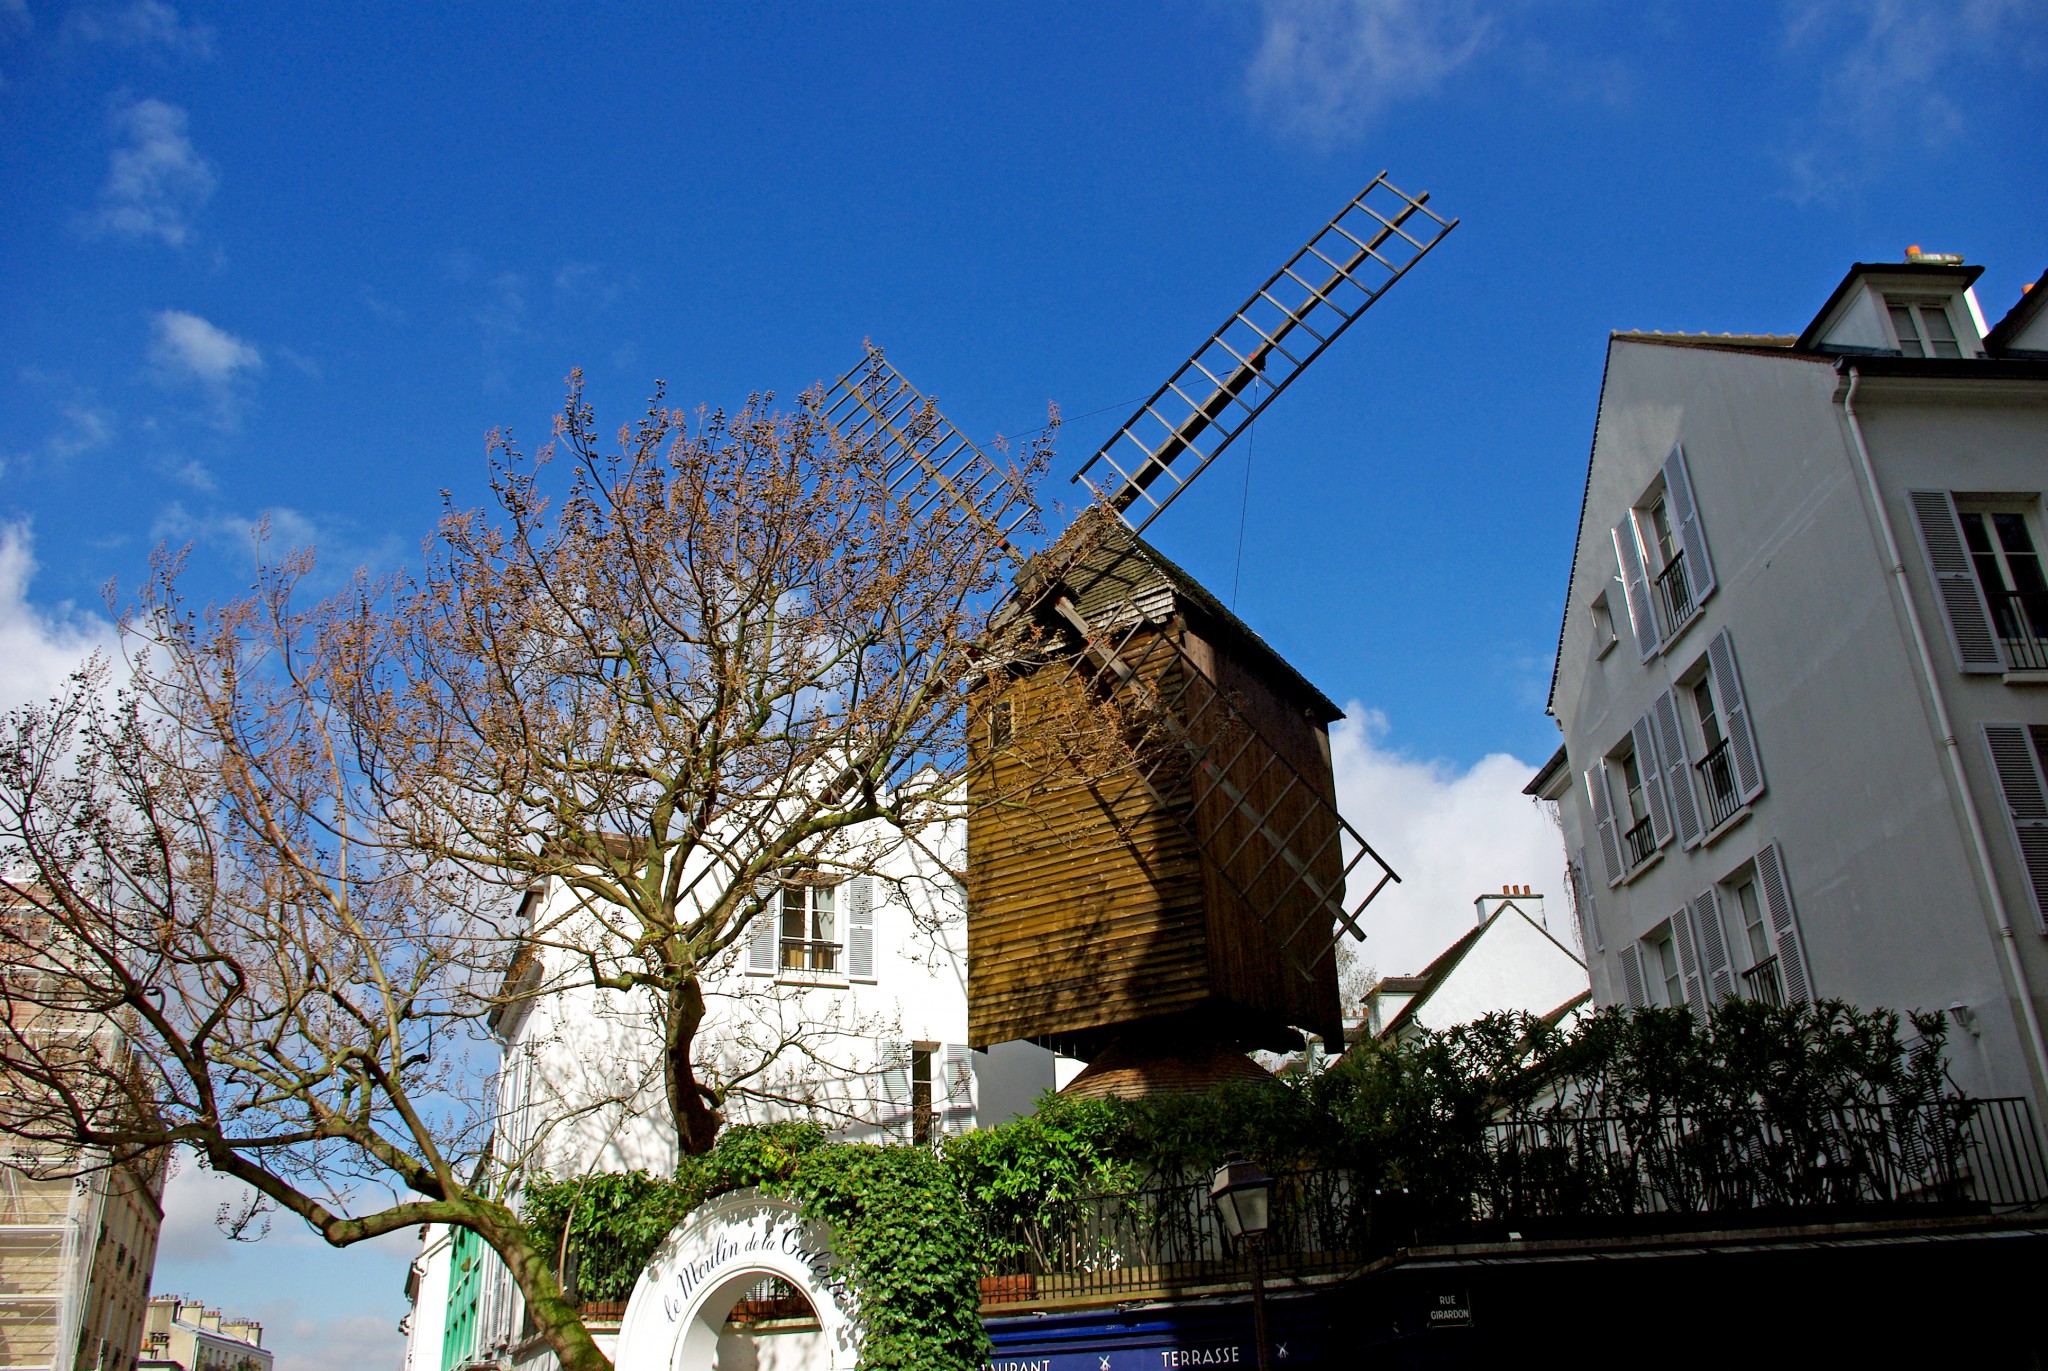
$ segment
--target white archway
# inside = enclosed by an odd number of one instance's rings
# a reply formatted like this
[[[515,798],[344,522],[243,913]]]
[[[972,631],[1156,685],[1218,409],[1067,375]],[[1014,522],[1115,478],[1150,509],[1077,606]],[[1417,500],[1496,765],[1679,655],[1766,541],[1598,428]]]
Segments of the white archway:
[[[637,1282],[622,1318],[614,1358],[615,1371],[854,1371],[858,1358],[852,1302],[825,1227],[805,1222],[796,1203],[748,1190],[725,1195],[700,1207],[664,1241]],[[818,1318],[818,1332],[755,1342],[725,1336],[724,1360],[744,1364],[721,1366],[721,1339],[734,1304],[765,1276],[780,1277],[804,1297]]]

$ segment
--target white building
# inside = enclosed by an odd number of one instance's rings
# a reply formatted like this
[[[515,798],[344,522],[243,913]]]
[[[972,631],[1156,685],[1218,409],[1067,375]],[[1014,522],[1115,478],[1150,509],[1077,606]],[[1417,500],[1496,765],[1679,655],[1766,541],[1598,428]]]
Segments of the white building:
[[[1053,1054],[1024,1042],[971,1052],[967,1040],[964,895],[934,856],[900,844],[860,875],[783,887],[771,915],[760,917],[704,982],[710,1013],[698,1036],[696,1061],[726,1080],[772,1059],[724,1108],[728,1124],[809,1118],[852,1141],[930,1142],[1023,1113],[1057,1083]],[[495,1155],[560,1178],[600,1171],[672,1171],[678,1157],[660,1064],[661,1034],[651,1000],[588,988],[578,956],[554,948],[523,953],[507,977],[517,994],[491,1024],[502,1045]],[[523,1305],[509,1275],[473,1235],[429,1228],[412,1270],[405,1371],[444,1371],[545,1358],[523,1326]],[[579,917],[575,896],[557,883],[528,892],[521,922],[564,942],[567,922]],[[955,831],[933,846],[940,855],[958,857]]]
[[[1383,978],[1366,991],[1358,1037],[1396,1037],[1422,1030],[1441,1031],[1479,1019],[1490,1013],[1524,1013],[1559,1023],[1589,999],[1586,964],[1548,926],[1542,895],[1514,887],[1475,899],[1476,924],[1416,975]]]
[[[270,1371],[274,1354],[262,1347],[262,1324],[246,1318],[223,1318],[221,1311],[178,1296],[164,1295],[150,1299],[143,1329],[141,1371]]]
[[[1836,997],[1861,1005],[1950,1012],[1952,1073],[1971,1092],[2043,1098],[2042,991],[2048,980],[2048,815],[2041,762],[2048,751],[2048,612],[2042,496],[2048,476],[2048,290],[2035,287],[1995,329],[1986,328],[1971,286],[1980,269],[1916,252],[1903,264],[1856,264],[1798,336],[1617,333],[1611,337],[1551,697],[1565,744],[1529,788],[1560,803],[1597,1002],[1706,1006],[1718,997]]]

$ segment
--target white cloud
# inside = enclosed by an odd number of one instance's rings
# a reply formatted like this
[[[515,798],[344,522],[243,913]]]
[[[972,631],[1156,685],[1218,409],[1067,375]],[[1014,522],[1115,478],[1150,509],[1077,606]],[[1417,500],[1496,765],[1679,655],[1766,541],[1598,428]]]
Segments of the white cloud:
[[[66,602],[47,612],[30,603],[26,592],[35,572],[32,534],[27,524],[0,525],[0,708],[10,708],[50,697],[96,648],[113,656],[117,641],[112,623],[100,616],[79,612]]]
[[[1362,919],[1369,937],[1357,956],[1383,975],[1416,973],[1474,923],[1476,897],[1509,884],[1527,885],[1544,897],[1548,922],[1561,941],[1576,946],[1564,880],[1565,857],[1560,834],[1543,808],[1521,793],[1536,767],[1507,753],[1492,753],[1463,771],[1447,762],[1419,760],[1384,745],[1389,726],[1384,714],[1352,702],[1330,736],[1340,809],[1403,879],[1381,891]]]
[[[159,48],[177,56],[209,59],[214,55],[213,31],[203,24],[182,22],[175,8],[161,0],[134,0],[126,5],[84,5],[74,10],[65,22],[64,33],[75,40],[133,48]]]
[[[111,439],[113,432],[113,420],[110,413],[97,405],[77,403],[65,405],[62,410],[66,423],[64,427],[49,438],[47,445],[50,455],[60,460],[67,459],[103,445]]]
[[[222,329],[202,317],[184,311],[162,310],[152,316],[152,337],[147,357],[167,381],[197,384],[214,401],[217,421],[226,428],[233,425],[240,393],[239,384],[264,369],[261,353],[254,345]]]
[[[200,543],[253,565],[262,560],[275,560],[298,548],[316,551],[314,586],[335,586],[362,567],[374,573],[397,565],[403,559],[404,543],[395,533],[364,542],[344,523],[314,519],[290,507],[272,507],[251,515],[216,508],[200,514],[188,510],[175,500],[160,513],[151,530],[152,540]]]
[[[116,137],[122,140],[112,153],[108,175],[100,194],[100,208],[89,225],[96,230],[134,238],[157,238],[174,247],[186,244],[192,236],[191,217],[210,197],[218,181],[211,165],[198,154],[187,132],[188,118],[183,108],[155,99],[140,99],[116,111],[112,120]]]
[[[1968,98],[1969,84],[1960,78],[1978,63],[2017,58],[2038,64],[2048,43],[2042,20],[2048,9],[2036,0],[1958,0],[1950,5],[1930,6],[1905,0],[1792,0],[1786,7],[1785,39],[1788,56],[1820,63],[1813,86],[1819,109],[1802,119],[1783,157],[1798,201],[1814,199],[1846,188],[1859,178],[1862,162],[1883,154],[1901,139],[1936,147],[1962,134],[1968,120],[1957,97]]]
[[[1446,76],[1471,60],[1487,37],[1493,21],[1474,0],[1261,0],[1262,36],[1246,76],[1253,106],[1293,131],[1324,141],[1356,135],[1388,104],[1434,92]]]

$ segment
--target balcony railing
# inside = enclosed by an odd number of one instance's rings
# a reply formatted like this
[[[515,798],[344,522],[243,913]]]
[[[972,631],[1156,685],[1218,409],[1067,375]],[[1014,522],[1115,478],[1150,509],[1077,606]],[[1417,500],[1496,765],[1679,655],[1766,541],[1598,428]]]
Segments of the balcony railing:
[[[785,971],[806,971],[833,974],[839,972],[841,944],[834,942],[783,937],[780,943],[780,968]]]
[[[2048,671],[2048,592],[2030,591],[2026,592],[2009,592],[1993,597],[1993,612],[2004,647],[2009,669],[2020,671]]]
[[[1717,828],[1735,814],[1741,803],[1733,772],[1729,741],[1723,738],[1695,766],[1702,780],[1707,799],[1708,829]]]
[[[1741,973],[1747,998],[1774,1006],[1782,1006],[1785,1001],[1777,956],[1773,955],[1764,959],[1748,970]]]
[[[1629,868],[1632,870],[1646,862],[1657,848],[1651,819],[1646,817],[1625,832],[1624,836]]]
[[[1348,1269],[1407,1245],[1503,1239],[1510,1231],[1578,1236],[1852,1220],[1933,1206],[1964,1215],[2023,1209],[2048,1200],[2048,1176],[2026,1100],[1951,1098],[1912,1106],[1848,1104],[1777,1115],[1763,1109],[1627,1116],[1544,1115],[1484,1125],[1462,1143],[1446,1141],[1409,1179],[1409,1191],[1376,1191],[1342,1168],[1283,1172],[1275,1177],[1263,1262],[1267,1275],[1282,1279]],[[983,1306],[1082,1297],[1145,1295],[1249,1280],[1253,1255],[1228,1239],[1213,1211],[1205,1176],[1194,1182],[1077,1198],[1048,1218],[1005,1224],[984,1222]]]
[[[1670,561],[1655,579],[1659,605],[1663,615],[1665,636],[1672,636],[1695,615],[1697,609],[1685,564],[1685,555],[1682,549],[1675,552]]]

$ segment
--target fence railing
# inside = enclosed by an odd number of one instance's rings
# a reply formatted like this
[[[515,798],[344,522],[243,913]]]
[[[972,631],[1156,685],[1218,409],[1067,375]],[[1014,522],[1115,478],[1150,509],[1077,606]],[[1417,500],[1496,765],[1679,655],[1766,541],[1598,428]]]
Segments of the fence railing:
[[[1723,738],[1695,765],[1703,783],[1707,801],[1709,829],[1716,828],[1733,816],[1740,806],[1740,793],[1736,787],[1729,741]]]
[[[1776,954],[1765,958],[1749,969],[1741,973],[1748,998],[1773,1006],[1782,1006],[1785,1000]]]
[[[1674,552],[1671,560],[1655,579],[1655,583],[1664,617],[1664,633],[1667,638],[1674,634],[1692,618],[1697,609],[1685,564],[1685,554],[1682,549]]]
[[[2048,591],[2006,592],[1994,598],[1993,611],[2011,670],[2048,670]]]
[[[1625,831],[1624,836],[1628,865],[1631,870],[1647,861],[1657,847],[1651,818],[1646,817]]]
[[[1275,1176],[1270,1224],[1259,1261],[1272,1278],[1292,1278],[1345,1270],[1406,1245],[1481,1240],[1510,1231],[1624,1234],[1653,1226],[1739,1227],[1848,1218],[1899,1209],[1989,1213],[2048,1202],[2048,1167],[2025,1099],[1946,1100],[1919,1106],[1841,1105],[1789,1120],[1760,1109],[1646,1116],[1541,1116],[1486,1125],[1473,1146],[1438,1153],[1432,1163],[1453,1179],[1433,1193],[1377,1191],[1344,1168],[1291,1171]],[[1248,1281],[1255,1256],[1225,1235],[1202,1180],[1082,1198],[1037,1221],[987,1225],[982,1295],[985,1304],[1133,1294]]]

